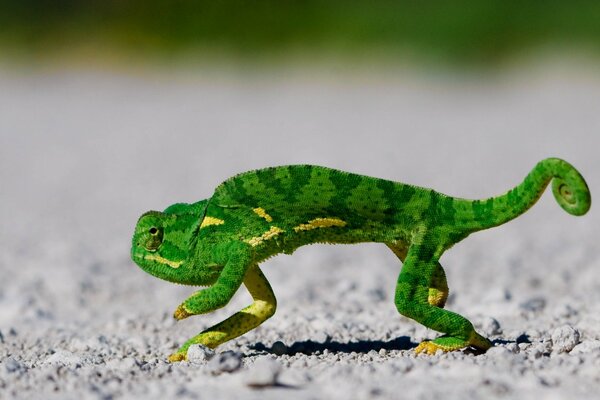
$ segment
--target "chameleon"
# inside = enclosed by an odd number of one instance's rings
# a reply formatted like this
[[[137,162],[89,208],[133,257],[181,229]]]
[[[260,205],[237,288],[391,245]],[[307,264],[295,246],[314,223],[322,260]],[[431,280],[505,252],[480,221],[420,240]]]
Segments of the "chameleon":
[[[395,289],[394,303],[400,314],[443,334],[433,340],[425,340],[415,347],[415,353],[432,354],[469,348],[484,353],[493,343],[478,333],[468,319],[444,308],[449,291],[445,273],[439,261],[443,253],[472,233],[503,224],[517,217],[533,206],[551,182],[553,195],[558,203],[567,213],[578,216],[585,214],[591,206],[591,196],[585,180],[574,167],[562,159],[549,158],[538,162],[521,183],[502,195],[481,200],[472,200],[448,196],[431,189],[312,165],[289,165],[254,170],[233,176],[219,185],[210,198],[193,203],[176,203],[161,211],[146,211],[137,222],[132,241],[131,258],[141,269],[159,278],[175,283],[207,287],[196,292],[177,307],[173,318],[180,320],[224,307],[243,283],[253,300],[250,305],[185,342],[177,351],[168,357],[171,362],[186,360],[188,348],[194,343],[214,348],[257,327],[275,313],[277,303],[272,288],[259,267],[259,263],[277,254],[291,254],[300,246],[316,243],[343,244],[374,242],[385,244],[402,263]]]

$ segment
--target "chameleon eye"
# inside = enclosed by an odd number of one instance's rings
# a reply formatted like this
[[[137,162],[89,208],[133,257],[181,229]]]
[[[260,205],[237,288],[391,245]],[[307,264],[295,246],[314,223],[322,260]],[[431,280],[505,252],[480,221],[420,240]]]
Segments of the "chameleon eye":
[[[147,231],[149,235],[144,246],[148,251],[154,251],[158,249],[162,243],[163,237],[163,230],[156,227],[152,227]]]

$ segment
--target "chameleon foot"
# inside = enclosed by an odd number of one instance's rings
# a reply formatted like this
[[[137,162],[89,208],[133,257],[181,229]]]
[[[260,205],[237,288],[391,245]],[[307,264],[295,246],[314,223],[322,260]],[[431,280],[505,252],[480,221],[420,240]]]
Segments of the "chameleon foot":
[[[186,361],[187,359],[187,353],[185,352],[177,352],[172,354],[168,357],[168,361],[172,363],[175,362]]]
[[[192,315],[192,314],[187,311],[183,304],[179,306],[174,313],[173,317],[177,320],[181,320],[186,318]]]
[[[492,343],[487,339],[474,331],[473,330],[468,341],[466,340],[450,336],[443,336],[431,341],[422,341],[415,349],[415,353],[418,354],[423,353],[430,355],[436,354],[437,350],[441,350],[445,352],[454,351],[469,347],[473,347],[479,350],[485,351],[491,347]]]
[[[437,344],[431,341],[423,341],[415,348],[415,352],[417,355],[423,352],[428,355],[433,355],[439,350],[446,352],[454,350],[455,349],[451,348]]]

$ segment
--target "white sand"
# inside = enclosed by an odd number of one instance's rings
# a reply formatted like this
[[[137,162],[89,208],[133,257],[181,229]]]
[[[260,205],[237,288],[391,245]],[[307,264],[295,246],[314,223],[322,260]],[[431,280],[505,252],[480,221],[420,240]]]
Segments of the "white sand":
[[[458,353],[416,357],[413,348],[421,340],[438,335],[397,314],[393,302],[394,283],[401,265],[384,245],[312,246],[267,261],[263,268],[279,299],[277,314],[258,329],[217,349],[213,358],[196,348],[196,362],[169,365],[164,358],[187,338],[241,308],[251,299],[243,289],[224,310],[175,323],[170,314],[195,288],[172,285],[145,274],[129,258],[130,237],[137,218],[144,211],[208,197],[218,183],[236,172],[278,164],[313,163],[434,188],[447,194],[476,199],[499,194],[520,182],[536,161],[549,156],[563,157],[580,169],[595,196],[600,183],[600,79],[578,69],[545,68],[498,78],[418,77],[401,71],[380,76],[319,74],[312,71],[257,75],[196,74],[57,72],[0,72],[0,398],[82,398],[301,399],[456,399],[501,398],[527,399],[598,398],[600,387],[600,218],[596,206],[582,219],[564,214],[548,192],[530,212],[507,225],[471,236],[443,256],[451,291],[448,308],[467,316],[497,344],[485,355]]]

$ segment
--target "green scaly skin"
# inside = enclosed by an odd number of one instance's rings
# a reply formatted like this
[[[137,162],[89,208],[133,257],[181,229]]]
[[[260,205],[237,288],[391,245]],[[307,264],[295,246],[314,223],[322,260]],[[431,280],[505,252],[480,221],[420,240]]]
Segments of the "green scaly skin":
[[[185,360],[188,347],[196,343],[213,348],[254,328],[274,314],[277,302],[270,286],[258,266],[261,261],[280,253],[290,254],[298,247],[314,243],[343,243],[376,242],[385,243],[403,263],[395,291],[395,304],[401,314],[444,334],[436,340],[422,342],[415,351],[431,354],[438,350],[449,351],[472,347],[486,351],[492,343],[477,333],[466,318],[443,308],[448,295],[445,273],[438,261],[443,252],[472,233],[505,223],[525,212],[536,202],[551,181],[553,194],[560,206],[571,215],[584,215],[591,206],[591,197],[585,181],[575,168],[563,160],[551,158],[539,162],[520,185],[500,196],[482,200],[470,200],[450,197],[430,189],[359,175],[322,167],[305,165],[275,167],[247,172],[233,177],[219,185],[211,198],[191,204],[174,204],[162,212],[150,211],[140,217],[133,236],[132,258],[146,272],[171,282],[209,287],[192,295],[177,308],[173,317],[179,320],[193,315],[207,313],[225,306],[243,282],[252,296],[253,303],[217,325],[209,328],[187,341],[169,360],[176,361]]]

